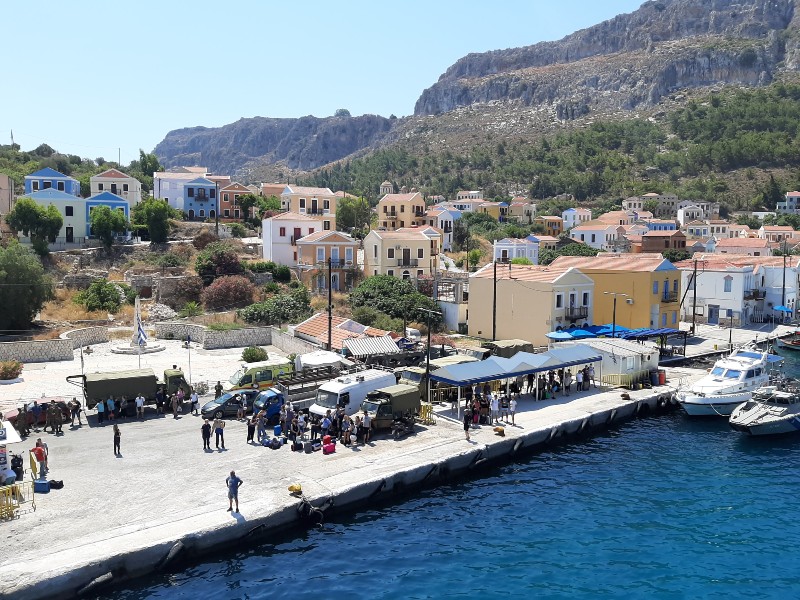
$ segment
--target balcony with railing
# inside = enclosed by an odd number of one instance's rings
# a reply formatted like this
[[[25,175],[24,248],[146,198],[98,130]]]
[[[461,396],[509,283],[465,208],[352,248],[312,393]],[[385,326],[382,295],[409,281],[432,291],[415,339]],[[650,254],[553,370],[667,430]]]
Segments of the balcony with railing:
[[[585,319],[589,317],[588,316],[589,308],[584,306],[585,307],[569,307],[565,309],[565,317],[569,320]]]
[[[418,267],[418,259],[404,258],[399,258],[397,261],[397,267]]]
[[[388,212],[383,214],[384,218],[391,220],[396,220],[398,217],[398,213],[394,212]]]
[[[765,297],[765,290],[752,289],[744,291],[744,300],[763,300]]]
[[[671,292],[667,292],[662,295],[662,303],[674,303],[678,301],[678,291],[673,291]]]

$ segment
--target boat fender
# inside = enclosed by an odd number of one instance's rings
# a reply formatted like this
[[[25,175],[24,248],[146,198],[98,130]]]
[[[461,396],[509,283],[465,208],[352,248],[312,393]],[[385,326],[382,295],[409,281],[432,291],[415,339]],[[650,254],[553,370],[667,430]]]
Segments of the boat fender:
[[[252,528],[243,535],[240,539],[244,540],[250,538],[259,534],[262,530],[266,528],[266,524],[262,523]]]
[[[322,510],[313,506],[309,500],[303,496],[297,509],[298,514],[301,520],[310,524],[319,526],[324,523],[324,515]]]
[[[168,569],[171,564],[175,562],[186,549],[185,545],[180,540],[173,545],[159,565],[158,564],[157,570],[162,571]]]
[[[579,434],[583,434],[587,428],[589,424],[589,418],[585,418],[582,422],[578,431]]]
[[[484,456],[484,452],[483,450],[479,450],[471,462],[468,468],[471,470],[484,461],[483,454]]]
[[[641,411],[642,407],[642,401],[637,401],[635,412],[636,415],[638,416]]]
[[[77,591],[77,597],[84,597],[90,594],[94,595],[94,592],[100,587],[108,584],[112,582],[114,577],[112,571],[95,578]]]
[[[376,489],[370,494],[369,499],[373,498],[378,495],[381,491],[383,491],[386,486],[386,481],[387,480],[383,479]]]
[[[611,412],[607,421],[608,426],[609,425],[613,423],[617,413],[617,409],[613,409]]]
[[[513,456],[522,448],[524,444],[524,439],[520,438],[516,440],[516,441],[510,452],[510,455]]]
[[[554,438],[558,435],[558,431],[559,431],[557,427],[554,427],[551,431],[549,436],[548,438],[548,442],[553,441]]]
[[[440,465],[436,464],[430,470],[421,481],[424,482],[428,480],[434,473],[438,471]]]

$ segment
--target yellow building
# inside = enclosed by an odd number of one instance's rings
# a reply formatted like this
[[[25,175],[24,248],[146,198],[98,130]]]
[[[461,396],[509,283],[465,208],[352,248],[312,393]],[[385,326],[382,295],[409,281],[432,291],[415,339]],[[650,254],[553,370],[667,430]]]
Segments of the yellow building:
[[[280,197],[282,210],[316,218],[323,222],[325,230],[336,230],[336,215],[337,199],[334,193],[328,188],[307,187],[292,185],[286,185]]]
[[[545,235],[554,237],[558,237],[563,231],[563,219],[559,216],[539,216],[533,219],[533,223],[541,225],[545,230]]]
[[[497,265],[497,300],[496,311],[494,304],[494,285],[495,273],[494,264],[490,263],[469,277],[468,332],[470,336],[491,340],[493,336],[493,315],[497,314],[495,339],[524,339],[539,347],[549,342],[545,334],[575,325],[580,326],[593,323],[594,281],[576,269],[565,267],[516,265],[512,264]]]
[[[590,277],[595,283],[595,324],[601,325],[610,323],[614,320],[613,307],[614,292],[617,294],[616,323],[628,328],[678,328],[681,296],[680,271],[660,254],[635,254],[602,253],[595,257],[577,257],[563,256],[556,259],[550,266],[565,268],[573,267]]]
[[[396,231],[385,231],[373,230],[365,238],[363,243],[364,253],[364,272],[365,276],[380,275],[389,275],[407,279],[414,279],[420,276],[429,275],[437,268],[439,254],[441,246],[441,234],[437,229],[430,227],[413,229],[404,229]]]
[[[344,233],[336,231],[317,231],[299,239],[296,243],[298,255],[297,262],[300,277],[304,284],[316,293],[323,293],[327,291],[329,278],[333,291],[349,291],[354,285],[358,272],[357,257],[358,241]],[[330,265],[330,278],[327,274]]]
[[[426,207],[424,197],[418,192],[410,193],[387,193],[379,201],[377,207],[377,216],[378,226],[388,231],[393,231],[400,228],[420,226],[425,224],[425,213]]]

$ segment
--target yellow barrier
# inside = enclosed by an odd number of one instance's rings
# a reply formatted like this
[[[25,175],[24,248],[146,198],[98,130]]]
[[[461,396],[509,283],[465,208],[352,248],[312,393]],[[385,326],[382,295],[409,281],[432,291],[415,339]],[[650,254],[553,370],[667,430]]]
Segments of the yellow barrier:
[[[435,418],[433,414],[433,407],[431,403],[422,403],[420,409],[419,422],[425,425],[435,425],[436,423]]]
[[[35,495],[33,489],[33,482],[22,482],[0,487],[0,519],[10,519],[15,517],[18,510],[25,504],[30,504],[34,511],[36,510]]]
[[[649,371],[639,371],[629,374],[611,374],[603,375],[601,379],[601,384],[613,387],[622,387],[631,388],[635,382],[640,382],[648,379],[649,375]]]

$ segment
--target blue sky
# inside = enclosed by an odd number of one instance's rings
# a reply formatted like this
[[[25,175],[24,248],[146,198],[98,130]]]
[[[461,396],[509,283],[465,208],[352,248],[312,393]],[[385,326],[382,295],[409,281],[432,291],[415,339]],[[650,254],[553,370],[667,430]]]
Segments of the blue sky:
[[[4,27],[0,40],[3,63],[4,92],[0,96],[0,143],[10,143],[10,131],[24,150],[45,142],[63,152],[115,160],[120,147],[123,165],[137,157],[139,147],[149,152],[169,130],[197,125],[218,126],[251,116],[279,117],[326,116],[343,107],[353,114],[410,115],[417,97],[454,62],[467,53],[521,46],[554,39],[639,7],[641,0],[573,0],[569,3],[546,0],[495,1],[441,0],[391,2],[354,0],[335,3],[312,0],[288,2],[229,0],[225,2],[164,0],[123,3],[94,0],[58,1],[42,2],[8,2],[3,8]]]

